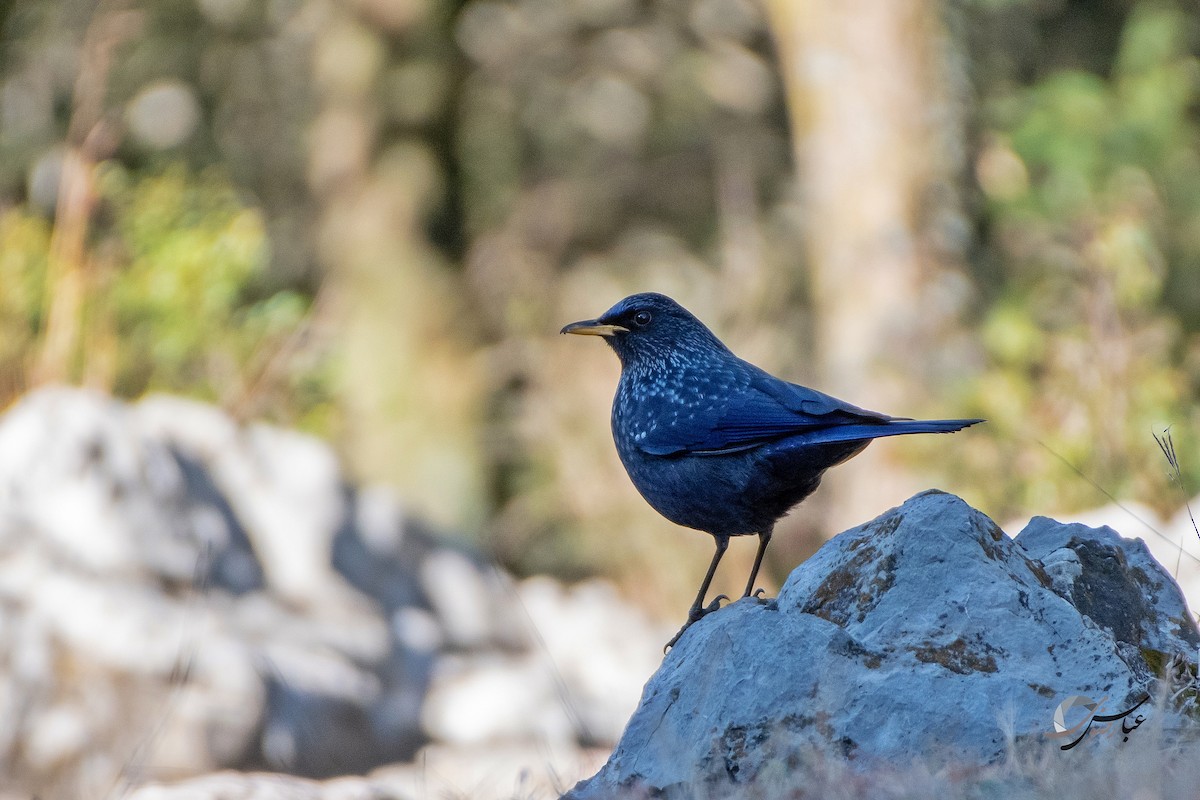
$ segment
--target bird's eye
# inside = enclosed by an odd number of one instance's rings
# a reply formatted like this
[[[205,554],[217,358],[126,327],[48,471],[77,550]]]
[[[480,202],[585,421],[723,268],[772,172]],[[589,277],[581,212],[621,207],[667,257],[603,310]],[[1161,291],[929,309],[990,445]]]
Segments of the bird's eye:
[[[652,318],[650,312],[644,310],[636,313],[633,318],[634,323],[639,327],[643,327],[649,324]]]

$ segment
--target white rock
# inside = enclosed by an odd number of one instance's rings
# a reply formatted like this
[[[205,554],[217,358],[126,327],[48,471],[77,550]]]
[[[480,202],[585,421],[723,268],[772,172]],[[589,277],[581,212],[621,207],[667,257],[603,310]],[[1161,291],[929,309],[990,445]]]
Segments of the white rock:
[[[662,660],[662,646],[673,632],[651,622],[646,614],[623,601],[611,583],[594,579],[568,588],[547,577],[535,577],[522,582],[518,588],[520,600],[538,634],[539,645],[544,645],[545,673],[543,680],[561,682],[565,695],[563,702],[571,704],[578,736],[585,741],[615,742],[637,705],[645,676],[651,674]]]
[[[171,552],[178,530],[164,507],[182,487],[177,475],[169,475],[171,461],[159,446],[141,441],[129,424],[125,407],[94,393],[53,388],[21,400],[0,419],[0,501],[11,514],[17,513],[30,534],[46,538],[57,546],[63,560],[108,573],[138,569],[148,558],[158,565],[179,564]],[[189,570],[196,560],[194,551],[184,568]]]
[[[347,513],[340,470],[330,448],[313,437],[260,425],[249,428],[246,459],[235,471],[228,460],[215,470],[219,477],[223,468],[236,473],[223,480],[239,482],[239,490],[229,494],[263,562],[273,589],[297,603],[308,603],[314,601],[314,588],[340,583],[329,561],[333,538]]]
[[[160,395],[129,405],[94,393],[64,388],[33,392],[0,418],[0,654],[0,758],[20,780],[0,790],[57,796],[45,786],[70,786],[73,794],[102,796],[121,772],[134,779],[180,777],[228,767],[289,770],[316,776],[359,771],[415,754],[423,744],[502,748],[577,754],[580,742],[613,742],[636,704],[641,682],[657,663],[666,634],[618,599],[612,587],[595,581],[567,589],[545,578],[517,585],[464,544],[451,544],[413,518],[386,488],[347,486],[331,448],[314,438],[261,425],[241,425],[210,405]],[[144,791],[196,797],[281,792],[351,797],[376,790],[370,784],[317,784],[225,776]],[[429,750],[458,765],[461,757],[448,750]]]
[[[369,597],[349,583],[332,557],[336,538],[361,536],[332,448],[311,437],[262,426],[239,426],[216,408],[163,396],[130,406],[88,391],[55,388],[29,394],[0,418],[0,651],[6,654],[0,677],[0,758],[27,788],[69,783],[76,794],[103,794],[127,762],[134,775],[185,775],[227,766],[268,762],[315,774],[365,768],[413,753],[421,741],[419,711],[439,644],[447,639],[442,621],[421,600],[415,577],[427,555],[443,549],[431,535],[394,535],[398,558],[378,560]],[[369,515],[377,544],[383,531],[406,531],[399,504],[375,502]],[[423,649],[410,648],[391,626],[395,614],[405,620],[424,619]],[[384,594],[395,587],[415,604],[393,608]]]
[[[477,647],[487,642],[493,629],[492,617],[494,610],[492,599],[495,593],[488,584],[488,578],[465,554],[448,549],[429,554],[420,569],[421,584],[435,611],[444,624],[451,643],[460,647]]]
[[[49,772],[59,767],[69,759],[77,757],[87,745],[92,736],[91,725],[81,710],[77,706],[64,705],[50,708],[40,715],[25,739],[24,751],[31,764],[37,769]]]
[[[560,744],[574,741],[574,728],[568,707],[555,692],[554,685],[541,674],[542,663],[530,655],[494,655],[467,660],[443,659],[435,673],[422,717],[425,730],[436,740],[461,745],[472,745],[500,741],[548,741]]]
[[[342,474],[331,448],[314,437],[264,425],[238,426],[211,406],[179,398],[153,396],[134,406],[135,422],[146,436],[177,445],[204,463],[250,537],[273,589],[299,604],[311,603],[328,585],[340,583],[327,559],[333,538],[346,515]]]
[[[534,742],[494,742],[473,747],[436,744],[423,748],[411,764],[388,765],[372,773],[370,779],[406,798],[469,798],[473,800],[513,800],[517,798],[546,798],[559,796],[576,777],[593,773],[607,757],[607,750],[593,749],[587,750],[546,741]]]
[[[149,784],[141,787],[129,795],[130,800],[319,800],[335,797],[355,797],[347,794],[326,794],[325,786],[316,782],[288,776],[273,774],[250,774],[226,772],[206,776],[174,784]],[[370,798],[372,793],[364,793],[356,796]]]

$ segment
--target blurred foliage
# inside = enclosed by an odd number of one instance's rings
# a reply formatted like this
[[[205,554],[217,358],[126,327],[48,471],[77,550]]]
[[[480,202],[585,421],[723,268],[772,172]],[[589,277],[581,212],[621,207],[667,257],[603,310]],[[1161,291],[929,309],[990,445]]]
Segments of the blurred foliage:
[[[31,351],[40,319],[50,236],[50,225],[44,218],[23,213],[19,210],[10,209],[0,212],[0,290],[0,388],[9,399],[24,388],[24,364]]]
[[[86,266],[88,293],[83,310],[85,333],[71,375],[128,397],[151,391],[182,392],[235,407],[263,376],[266,361],[292,337],[310,309],[311,299],[291,290],[265,291],[263,283],[268,244],[260,211],[241,202],[233,185],[216,170],[194,175],[181,165],[148,174],[132,172],[114,161],[100,168],[96,183],[102,209]],[[22,388],[18,379],[43,324],[52,230],[44,218],[15,206],[0,214],[0,276],[5,288],[0,314],[0,335],[5,343],[0,370],[9,380],[9,392]],[[297,398],[292,408],[300,424],[320,419],[330,398],[320,392]],[[289,378],[298,383],[312,380],[321,365],[313,364]]]
[[[1200,381],[1200,130],[1197,124],[1200,90],[1196,19],[1181,8],[1160,3],[1128,3],[1118,24],[1093,41],[1084,68],[1042,68],[1034,81],[1019,82],[1003,72],[983,77],[979,116],[982,132],[975,173],[981,191],[979,272],[984,301],[980,332],[988,361],[972,391],[978,411],[989,419],[996,432],[971,453],[972,469],[1007,478],[982,489],[990,508],[1016,513],[1023,509],[1078,507],[1099,502],[1095,489],[1038,446],[1039,440],[1114,495],[1138,498],[1166,512],[1181,501],[1170,489],[1150,432],[1174,423],[1179,431],[1195,431],[1200,420],[1195,401]],[[1200,458],[1186,465],[1192,486],[1200,482]],[[1077,41],[1065,51],[1082,53],[1087,50]]]
[[[112,201],[119,236],[128,249],[128,261],[113,279],[111,304],[123,362],[114,385],[119,393],[135,395],[151,389],[196,392],[213,399],[241,381],[240,371],[254,362],[255,353],[294,330],[307,309],[307,300],[285,290],[256,301],[254,281],[260,279],[267,247],[260,213],[240,206],[227,182],[211,178],[190,182],[181,169],[131,183],[127,172],[113,167],[101,180],[101,192]]]
[[[25,0],[0,6],[0,397],[28,390],[48,347],[50,310],[77,278],[86,290],[77,308],[61,303],[78,327],[67,376],[130,396],[161,389],[211,398],[237,413],[300,425],[338,441],[353,477],[394,481],[422,514],[488,534],[486,546],[517,571],[626,571],[651,601],[685,594],[708,557],[708,545],[649,513],[620,470],[605,422],[618,367],[604,348],[552,336],[565,321],[594,315],[628,292],[651,288],[673,294],[712,324],[738,353],[798,382],[818,380],[805,253],[807,193],[792,164],[787,107],[768,18],[755,0],[506,0],[101,0]],[[1096,491],[1038,445],[1040,439],[1111,492],[1173,506],[1149,426],[1173,423],[1185,451],[1200,388],[1200,178],[1196,17],[1182,1],[945,0],[945,70],[953,103],[943,139],[963,149],[960,206],[946,227],[962,227],[975,312],[953,344],[929,340],[909,364],[893,365],[926,399],[897,413],[988,416],[990,422],[948,447],[916,444],[896,454],[998,517],[1097,504]],[[84,216],[83,257],[64,258],[63,152],[85,154],[96,207]],[[1200,461],[1183,458],[1192,486],[1200,481]],[[936,380],[923,379],[922,359],[939,363]]]

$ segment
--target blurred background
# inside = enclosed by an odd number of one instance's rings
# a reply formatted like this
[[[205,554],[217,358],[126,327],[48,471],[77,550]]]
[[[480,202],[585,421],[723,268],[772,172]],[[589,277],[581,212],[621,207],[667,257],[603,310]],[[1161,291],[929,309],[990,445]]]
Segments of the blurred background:
[[[1186,487],[1200,480],[1194,445],[1200,384],[1200,20],[1192,3],[1168,0],[911,0],[799,3],[786,0],[11,0],[0,5],[0,406],[44,385],[73,383],[129,400],[164,392],[211,402],[238,421],[266,421],[312,434],[334,445],[350,482],[390,485],[419,519],[462,534],[513,575],[606,576],[659,620],[678,620],[711,554],[711,541],[658,518],[629,485],[612,446],[607,419],[619,365],[600,342],[556,336],[563,323],[597,315],[626,294],[650,289],[672,295],[708,323],[738,354],[781,376],[898,416],[985,417],[989,423],[956,435],[881,442],[844,468],[778,530],[769,567],[776,584],[825,538],[933,485],[956,493],[999,521],[1103,505],[1097,486],[1165,515],[1183,504],[1151,433],[1173,425]],[[734,545],[717,589],[739,588],[754,547]]]

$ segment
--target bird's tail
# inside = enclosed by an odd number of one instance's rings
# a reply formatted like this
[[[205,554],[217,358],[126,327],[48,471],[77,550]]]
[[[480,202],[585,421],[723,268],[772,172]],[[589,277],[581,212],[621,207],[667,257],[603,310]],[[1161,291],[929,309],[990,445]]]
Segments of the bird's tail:
[[[896,434],[919,433],[947,433],[957,431],[985,421],[984,419],[919,420],[893,419],[883,426],[885,430],[894,429]],[[886,433],[883,435],[895,435],[892,433]]]
[[[892,419],[881,423],[841,425],[816,431],[804,438],[809,443],[828,443],[875,439],[889,436],[928,433],[950,433],[986,421],[981,419],[928,420]]]

